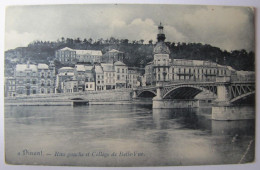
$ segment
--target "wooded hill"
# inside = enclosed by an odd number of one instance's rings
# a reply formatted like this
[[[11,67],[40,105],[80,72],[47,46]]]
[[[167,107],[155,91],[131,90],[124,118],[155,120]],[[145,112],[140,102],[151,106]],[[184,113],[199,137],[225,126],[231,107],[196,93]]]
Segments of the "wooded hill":
[[[112,49],[116,49],[125,53],[125,58],[124,63],[131,67],[143,67],[149,62],[153,60],[153,48],[155,45],[150,39],[149,44],[144,44],[142,40],[129,42],[129,39],[122,39],[120,40],[112,37],[106,40],[100,39],[94,42],[93,39],[85,39],[81,42],[80,38],[74,39],[68,38],[66,39],[62,37],[61,39],[54,42],[44,41],[36,41],[31,43],[26,47],[19,47],[15,49],[9,50],[5,52],[5,67],[12,67],[16,63],[12,62],[15,58],[19,59],[17,63],[25,63],[29,60],[33,63],[49,63],[49,61],[55,59],[55,51],[62,48],[67,47],[74,49],[95,50],[101,50],[103,54],[108,51]],[[216,62],[223,65],[225,64],[231,66],[236,70],[240,70],[255,71],[255,56],[254,52],[248,52],[245,50],[236,50],[229,52],[221,50],[220,48],[211,46],[212,45],[197,43],[184,43],[166,42],[171,52],[170,57],[173,59],[183,59],[206,60]],[[56,62],[61,67],[60,63]]]

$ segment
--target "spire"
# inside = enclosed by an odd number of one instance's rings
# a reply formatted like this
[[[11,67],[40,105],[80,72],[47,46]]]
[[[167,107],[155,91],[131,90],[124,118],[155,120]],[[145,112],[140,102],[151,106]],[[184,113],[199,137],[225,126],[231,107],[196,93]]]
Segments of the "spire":
[[[158,31],[157,38],[158,42],[163,41],[163,43],[166,38],[164,33],[163,30],[164,26],[163,28],[161,21],[160,24],[158,27]]]

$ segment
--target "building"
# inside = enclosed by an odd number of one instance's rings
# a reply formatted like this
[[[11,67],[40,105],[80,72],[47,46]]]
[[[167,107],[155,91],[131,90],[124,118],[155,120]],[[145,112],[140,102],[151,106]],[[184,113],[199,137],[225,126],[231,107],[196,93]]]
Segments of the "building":
[[[5,77],[5,97],[15,97],[16,95],[16,81],[15,77]]]
[[[102,57],[102,62],[105,63],[113,63],[117,61],[119,61],[123,62],[124,56],[124,52],[119,51],[114,49],[111,50],[105,53]]]
[[[101,62],[102,52],[98,50],[75,50],[76,52],[76,58],[78,62],[91,63],[99,63]]]
[[[145,85],[152,85],[155,81],[154,77],[155,79],[155,77],[153,61],[148,63],[147,64],[145,67],[145,76],[144,74],[145,80]]]
[[[103,69],[101,65],[95,65],[94,69],[95,75],[95,83],[96,87],[95,89],[96,91],[100,91],[104,90],[104,74]]]
[[[134,88],[140,86],[141,82],[138,81],[139,76],[141,81],[141,77],[137,70],[134,70],[129,68],[128,71],[128,75],[127,88]]]
[[[119,61],[118,61],[114,63],[115,70],[116,82],[116,89],[121,88],[126,88],[128,73],[128,68],[123,62]]]
[[[104,90],[106,90],[115,89],[116,87],[116,75],[114,65],[110,63],[102,63],[101,65],[103,69],[104,75]]]
[[[79,88],[78,87],[78,81],[76,80],[68,80],[70,79],[64,81],[64,93],[71,93],[78,92]]]
[[[77,62],[92,63],[99,63],[101,62],[102,52],[99,50],[83,50],[73,49],[66,47],[56,51],[55,54],[56,59],[62,63],[63,64],[76,64]]]
[[[38,92],[36,92],[42,94],[51,93],[55,93],[55,68],[53,64],[53,63],[49,66],[46,64],[38,64]]]
[[[56,76],[56,84],[55,91],[56,89],[55,93],[62,93],[66,92],[64,90],[65,86],[64,82],[67,80],[69,80],[73,79],[74,75],[74,68],[70,67],[63,67],[58,70],[58,74]]]
[[[95,82],[94,69],[93,65],[89,66],[88,64],[86,67],[85,65],[85,91],[95,91]]]
[[[37,94],[39,88],[38,87],[38,70],[37,66],[28,62],[26,63],[28,64],[17,64],[15,70],[16,88],[16,95],[26,95]]]
[[[154,60],[145,66],[145,73],[146,85],[154,85],[161,82],[178,81],[216,81],[216,77],[226,76],[230,76],[235,70],[228,66],[223,66],[211,61],[196,60],[176,59],[170,59],[169,56],[170,52],[167,46],[164,41],[166,38],[163,32],[163,27],[160,22],[160,24],[158,27],[158,31],[157,38],[158,42],[154,48]]]
[[[58,58],[58,62],[59,61],[63,64],[77,63],[76,62],[76,51],[70,48],[66,47],[64,48],[63,48],[59,50],[55,51],[55,56],[57,60]]]
[[[170,71],[170,61],[169,57],[170,51],[165,42],[164,42],[166,38],[164,33],[163,30],[164,27],[163,27],[160,22],[160,26],[159,24],[158,29],[157,40],[158,40],[155,47],[153,52],[154,54],[153,67],[155,75],[155,79],[157,83],[160,82],[165,82],[170,81],[169,77]]]

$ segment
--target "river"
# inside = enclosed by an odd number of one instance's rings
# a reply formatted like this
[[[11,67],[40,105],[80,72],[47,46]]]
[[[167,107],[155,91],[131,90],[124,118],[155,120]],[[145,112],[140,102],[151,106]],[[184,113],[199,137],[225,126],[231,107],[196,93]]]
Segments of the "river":
[[[217,121],[211,120],[211,109],[152,109],[151,106],[143,105],[92,105],[88,106],[5,106],[5,148],[6,162],[10,164],[53,165],[88,166],[163,166],[196,165],[223,164],[232,164],[252,162],[254,160],[255,140],[255,120],[227,121]]]

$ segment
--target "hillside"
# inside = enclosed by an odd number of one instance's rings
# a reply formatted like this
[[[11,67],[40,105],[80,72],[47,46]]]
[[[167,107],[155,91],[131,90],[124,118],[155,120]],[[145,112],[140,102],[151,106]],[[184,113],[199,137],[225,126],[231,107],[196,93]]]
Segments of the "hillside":
[[[153,60],[153,49],[154,45],[151,40],[148,44],[143,44],[143,40],[136,41],[130,42],[126,39],[122,39],[120,40],[112,37],[106,40],[100,39],[94,42],[91,38],[87,40],[85,38],[82,42],[78,37],[77,39],[63,38],[54,42],[50,42],[36,41],[31,43],[26,47],[20,47],[15,49],[9,50],[5,52],[5,74],[8,75],[12,74],[12,71],[11,71],[15,64],[20,63],[25,63],[29,60],[33,63],[49,63],[49,61],[55,59],[55,51],[64,47],[69,47],[73,49],[101,50],[103,54],[111,49],[116,49],[125,52],[125,58],[124,62],[131,67],[137,66],[138,67],[143,67],[149,62]],[[170,57],[176,59],[183,59],[206,60],[217,62],[219,64],[224,64],[232,66],[235,69],[240,70],[255,71],[255,57],[254,52],[248,52],[244,50],[237,50],[229,52],[221,50],[220,48],[216,47],[206,44],[204,45],[200,43],[184,43],[166,42],[171,52]]]

